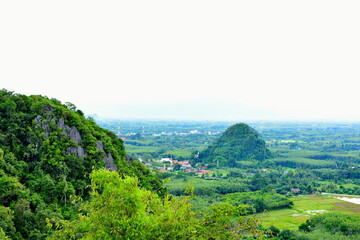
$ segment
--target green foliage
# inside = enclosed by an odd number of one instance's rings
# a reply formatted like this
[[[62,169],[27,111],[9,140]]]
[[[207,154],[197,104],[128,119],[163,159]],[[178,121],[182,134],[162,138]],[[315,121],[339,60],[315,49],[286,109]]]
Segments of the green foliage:
[[[211,208],[211,213],[199,219],[196,214],[192,211],[189,202],[191,196],[184,197],[179,200],[171,196],[167,196],[162,199],[155,193],[139,187],[138,179],[131,177],[121,178],[118,173],[105,170],[98,170],[91,173],[91,197],[89,202],[81,204],[84,212],[79,218],[73,221],[62,221],[59,223],[49,220],[49,227],[54,227],[58,229],[53,236],[47,239],[242,239],[246,236],[260,236],[262,232],[258,230],[258,224],[256,219],[240,217],[244,212],[244,210],[241,206],[236,207],[226,203],[215,205]]]
[[[85,199],[89,198],[89,191],[87,187],[90,183],[89,175],[93,169],[107,167],[125,174],[139,177],[142,187],[159,192],[161,196],[165,195],[166,190],[158,179],[137,161],[127,161],[125,149],[122,141],[116,135],[109,131],[101,128],[92,120],[84,118],[84,114],[73,104],[69,103],[63,104],[58,100],[40,96],[25,96],[4,90],[0,90],[0,210],[5,214],[4,219],[0,219],[0,226],[6,235],[14,239],[43,239],[52,232],[46,226],[45,218],[50,217],[58,220],[74,218],[77,214],[77,205],[71,204],[70,197],[75,194]],[[108,159],[106,164],[104,158]]]
[[[264,160],[271,157],[271,153],[265,146],[265,142],[259,138],[258,133],[247,125],[242,123],[236,124],[230,127],[222,134],[220,138],[216,139],[207,149],[200,153],[199,157],[199,161],[203,161],[210,164],[223,166],[236,167],[236,161],[254,159],[260,161]]]
[[[301,167],[306,168],[334,168],[337,166],[335,162],[333,161],[329,161],[317,160],[306,158],[277,158],[272,160],[274,161],[274,162],[282,166],[293,168]]]
[[[8,207],[6,207],[0,206],[0,236],[2,236],[3,236],[5,240],[5,232],[7,232],[9,236],[15,236],[16,229],[14,225],[13,219],[14,219],[13,211]],[[1,235],[1,231],[4,234],[2,235]]]
[[[231,203],[235,205],[239,205],[244,204],[252,206],[256,209],[256,212],[262,212],[265,210],[278,209],[290,207],[294,203],[290,200],[284,196],[279,194],[270,193],[266,193],[262,191],[257,191],[255,192],[236,193],[228,194],[224,195],[222,198],[227,200]]]
[[[356,216],[342,213],[338,213],[334,212],[315,216],[311,218],[310,217],[309,224],[312,229],[318,228],[322,228],[323,230],[331,233],[335,233],[337,232],[342,234],[346,236],[351,235],[360,235],[360,216]]]
[[[2,228],[0,226],[0,240],[9,240],[11,239],[7,236],[6,235]]]
[[[330,212],[328,213],[320,214],[312,217],[304,223],[299,226],[299,232],[296,233],[296,239],[305,239],[309,240],[320,239],[332,239],[336,240],[347,239],[351,240],[354,239],[359,239],[360,233],[360,215],[351,215],[343,213],[335,212]]]
[[[280,229],[278,229],[278,228],[274,226],[270,226],[266,231],[266,236],[269,238],[275,237],[279,235],[280,231]]]
[[[287,229],[283,230],[282,230],[278,236],[280,240],[293,240],[297,239],[295,237],[295,233]]]
[[[0,239],[44,239],[52,234],[53,229],[45,226],[52,224],[57,228],[62,228],[61,233],[76,239],[87,236],[98,237],[109,230],[109,237],[127,229],[129,238],[152,238],[150,232],[160,239],[182,238],[181,233],[189,239],[235,239],[242,235],[245,239],[251,231],[240,232],[248,226],[257,226],[256,221],[241,216],[244,210],[261,212],[265,209],[287,208],[292,204],[287,198],[275,193],[288,194],[291,188],[300,188],[303,195],[319,191],[360,195],[359,125],[322,125],[302,124],[261,125],[261,135],[273,149],[275,159],[265,160],[273,155],[265,148],[265,143],[254,130],[244,124],[237,124],[230,128],[218,139],[208,146],[218,135],[201,134],[153,136],[147,130],[160,130],[164,125],[169,132],[188,132],[194,129],[202,129],[202,123],[163,123],[159,125],[147,123],[145,133],[133,136],[139,140],[127,141],[135,159],[140,155],[146,160],[174,155],[180,160],[191,158],[192,164],[199,161],[215,168],[211,178],[196,178],[185,173],[166,173],[161,175],[175,178],[168,185],[173,194],[182,195],[189,183],[194,185],[194,191],[184,198],[168,197],[166,189],[158,178],[138,161],[127,157],[123,142],[113,133],[98,126],[93,120],[84,118],[84,113],[71,103],[62,104],[59,100],[38,96],[26,96],[4,90],[0,92]],[[358,221],[352,218],[345,221],[322,220],[315,223],[311,221],[300,226],[301,231],[295,234],[300,239],[356,239],[356,228],[350,223]],[[101,186],[96,190],[89,188],[90,182],[89,175],[93,169],[109,168],[111,163],[102,160],[110,155],[114,165],[123,181],[110,180],[129,187],[119,191],[117,183],[113,186],[116,199],[99,179],[94,179],[95,186]],[[275,227],[266,235],[283,239],[292,239],[294,232],[285,231],[277,232]],[[221,133],[230,123],[218,124],[208,123],[212,132]],[[84,200],[83,204],[71,201],[75,194]],[[143,125],[137,130],[132,121],[128,127],[132,128],[131,132],[141,132]],[[130,198],[125,202],[116,203],[126,192]],[[201,210],[202,216],[196,214],[189,209]],[[122,208],[118,217],[112,209]],[[194,155],[209,146],[198,158]],[[101,205],[100,200],[106,202],[109,208]],[[70,131],[81,138],[70,137]],[[95,229],[94,222],[103,228]],[[83,212],[78,218],[80,205]],[[101,178],[109,178],[105,172]],[[108,195],[101,195],[108,191]],[[248,208],[241,205],[248,204]],[[161,226],[164,221],[167,225]],[[128,188],[138,189],[133,191]]]
[[[190,177],[180,173],[174,178],[170,181],[166,183],[166,185],[170,193],[178,196],[183,195],[187,184],[190,184],[194,186],[194,191],[195,195],[199,196],[219,194],[226,194],[230,193],[239,192],[250,191],[247,185],[237,180],[232,181],[224,179],[220,179],[215,181],[211,181],[195,177]],[[186,180],[185,182],[179,177],[183,175]]]

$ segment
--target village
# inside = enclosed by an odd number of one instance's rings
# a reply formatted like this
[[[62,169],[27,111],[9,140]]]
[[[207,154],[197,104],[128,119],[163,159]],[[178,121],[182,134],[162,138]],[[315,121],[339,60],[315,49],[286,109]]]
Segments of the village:
[[[173,172],[180,171],[189,173],[193,173],[197,175],[204,175],[208,176],[212,173],[210,172],[212,171],[206,170],[208,168],[208,164],[204,164],[198,163],[194,166],[192,166],[189,160],[179,161],[172,158],[162,158],[159,160],[154,160],[156,161],[149,160],[148,162],[144,163],[147,167],[151,168],[156,169],[161,172]]]

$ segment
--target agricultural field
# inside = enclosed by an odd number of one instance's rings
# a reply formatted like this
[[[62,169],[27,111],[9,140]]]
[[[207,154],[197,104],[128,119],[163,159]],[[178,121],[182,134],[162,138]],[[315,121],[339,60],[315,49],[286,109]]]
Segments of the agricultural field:
[[[285,209],[273,210],[259,214],[257,214],[258,218],[261,219],[263,225],[266,227],[273,225],[281,229],[297,230],[300,224],[303,223],[312,216],[317,214],[321,214],[327,212],[340,212],[347,213],[353,215],[360,215],[360,205],[353,203],[341,200],[336,196],[324,195],[319,196],[303,196],[295,197],[291,198],[294,204],[291,208]]]
[[[235,123],[229,122],[218,123],[204,122],[148,122],[121,122],[121,133],[118,128],[119,122],[107,122],[103,125],[123,139],[128,156],[138,159],[148,166],[158,177],[162,179],[169,192],[177,198],[194,193],[193,197],[190,202],[194,211],[206,213],[212,205],[227,202],[235,206],[246,204],[249,216],[255,214],[265,228],[273,226],[282,230],[288,230],[297,231],[300,226],[313,217],[334,213],[343,213],[356,216],[360,215],[360,205],[341,200],[335,195],[321,195],[322,193],[341,194],[346,194],[350,196],[360,195],[360,123],[331,123],[301,122],[297,123],[275,122],[256,122],[248,123],[250,127],[257,131],[259,138],[263,139],[272,156],[267,159],[260,161],[253,159],[240,159],[230,166],[213,163],[207,166],[197,159],[197,155],[205,150],[229,128]],[[181,168],[167,170],[164,163],[158,162],[163,158],[169,158],[191,163],[191,169]],[[207,174],[198,175],[202,168],[206,167]]]

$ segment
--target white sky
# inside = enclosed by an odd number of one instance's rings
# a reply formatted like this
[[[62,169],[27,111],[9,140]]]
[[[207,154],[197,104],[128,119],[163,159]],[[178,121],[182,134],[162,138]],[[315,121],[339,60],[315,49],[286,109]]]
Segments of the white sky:
[[[292,119],[350,119],[360,120],[359,101],[360,57],[360,1],[318,1],[314,0],[292,1],[210,1],[185,0],[143,1],[50,1],[0,1],[0,87],[24,94],[39,94],[73,103],[88,114],[96,113],[101,116],[124,117],[115,107],[137,104],[142,105],[177,104],[183,102],[215,102],[237,104],[271,111]]]

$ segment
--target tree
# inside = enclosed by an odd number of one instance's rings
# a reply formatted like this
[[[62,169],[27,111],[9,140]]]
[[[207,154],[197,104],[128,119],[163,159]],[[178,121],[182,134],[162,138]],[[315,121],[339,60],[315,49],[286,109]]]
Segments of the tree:
[[[269,238],[278,236],[280,232],[280,228],[279,230],[278,228],[274,226],[270,226],[266,231],[266,233]]]
[[[0,240],[9,240],[11,239],[7,236],[6,235],[1,227],[0,228]]]
[[[2,236],[1,233],[2,231],[4,233],[3,236],[5,236],[5,234],[4,232],[6,232],[13,237],[15,236],[15,232],[16,230],[14,226],[13,220],[14,216],[13,217],[13,212],[10,208],[6,207],[4,207],[0,205],[0,239],[2,239],[1,236]],[[5,237],[3,238],[6,239]],[[9,237],[8,239],[10,239]]]
[[[291,231],[287,229],[284,230],[283,229],[279,235],[279,239],[284,240],[295,240],[295,234]]]
[[[227,160],[222,156],[216,156],[213,163],[217,168],[221,166],[227,166],[228,160]]]
[[[245,236],[259,236],[263,233],[258,229],[258,221],[254,218],[246,218],[241,216],[247,208],[226,203],[213,206],[209,214],[205,214],[202,218],[198,218],[197,214],[191,210],[189,202],[192,197],[192,189],[187,190],[188,196],[177,199],[168,194],[161,199],[156,193],[139,187],[139,180],[134,177],[127,177],[121,178],[117,172],[111,172],[103,169],[91,172],[91,197],[89,202],[80,204],[84,212],[76,221],[61,221],[49,220],[49,226],[57,229],[54,235],[47,239],[146,239],[241,239]]]
[[[222,164],[226,166],[236,167],[236,161],[254,159],[258,161],[264,161],[264,160],[272,157],[271,153],[266,147],[265,141],[259,138],[259,134],[253,129],[249,126],[243,123],[239,123],[234,125],[230,127],[217,139],[213,142],[203,151],[199,155],[198,161],[207,163],[214,164],[213,160],[218,156],[222,157],[227,160],[223,163],[223,161],[219,161],[220,165]]]
[[[179,201],[170,196],[166,196],[163,201],[156,193],[140,188],[138,179],[133,177],[125,177],[123,180],[118,173],[105,170],[94,171],[91,175],[91,198],[90,202],[82,204],[82,207],[87,213],[76,221],[72,222],[63,221],[61,230],[56,232],[54,236],[49,239],[72,239],[76,234],[81,236],[85,239],[156,239],[174,237],[186,237],[192,234],[198,221],[192,211],[187,197]]]
[[[99,127],[94,121],[84,118],[83,113],[70,103],[63,104],[58,100],[40,96],[28,96],[17,94],[0,89],[0,228],[10,239],[45,239],[50,232],[46,225],[45,218],[66,219],[76,218],[78,214],[77,208],[71,203],[70,196],[75,194],[88,200],[90,189],[86,187],[90,184],[89,175],[93,168],[102,168],[107,156],[111,165],[124,175],[137,176],[142,187],[163,195],[167,192],[159,179],[138,161],[126,159],[126,152],[122,141],[114,134],[108,130]]]

